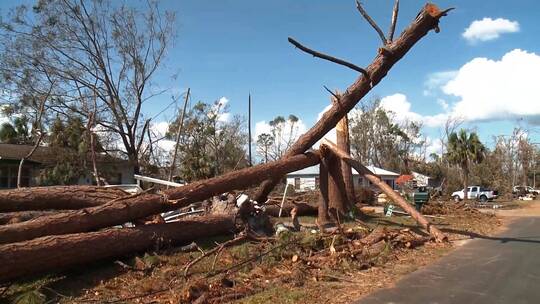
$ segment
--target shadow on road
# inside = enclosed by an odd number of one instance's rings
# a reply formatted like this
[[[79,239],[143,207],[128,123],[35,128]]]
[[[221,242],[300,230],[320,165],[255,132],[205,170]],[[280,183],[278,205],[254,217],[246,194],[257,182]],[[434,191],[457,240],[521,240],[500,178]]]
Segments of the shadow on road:
[[[498,241],[502,243],[514,242],[535,243],[540,244],[540,236],[515,237],[491,236],[482,235],[474,232],[460,230],[449,228],[441,228],[441,231],[448,233],[460,234],[461,235],[468,236],[473,239],[477,238],[482,239]]]

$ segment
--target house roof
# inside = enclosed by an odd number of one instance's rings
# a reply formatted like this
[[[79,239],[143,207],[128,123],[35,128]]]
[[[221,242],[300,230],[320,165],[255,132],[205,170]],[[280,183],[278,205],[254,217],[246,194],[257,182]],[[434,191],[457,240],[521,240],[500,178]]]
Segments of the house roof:
[[[30,145],[26,145],[10,144],[0,143],[0,159],[16,160],[20,160],[24,156],[28,155],[33,148],[34,147]],[[48,163],[55,162],[55,158],[53,153],[48,147],[44,147],[40,146],[36,150],[28,160],[33,162],[40,163]]]
[[[287,176],[304,175],[312,176],[319,175],[319,164],[314,166],[309,167],[287,174]],[[400,174],[373,166],[366,166],[369,170],[377,175],[382,176],[395,176],[396,178]],[[355,175],[359,175],[359,174],[353,167],[352,171],[354,176]]]
[[[11,160],[19,160],[23,157],[29,154],[29,152],[34,148],[30,145],[26,145],[10,144],[0,143],[0,160],[4,159]],[[43,146],[39,146],[29,159],[26,160],[33,162],[46,165],[51,164],[55,164],[57,160],[55,153],[50,147]],[[116,163],[123,162],[127,163],[128,161],[107,155],[101,154],[97,154],[97,161],[101,163]],[[88,159],[90,159],[90,155],[88,155]]]

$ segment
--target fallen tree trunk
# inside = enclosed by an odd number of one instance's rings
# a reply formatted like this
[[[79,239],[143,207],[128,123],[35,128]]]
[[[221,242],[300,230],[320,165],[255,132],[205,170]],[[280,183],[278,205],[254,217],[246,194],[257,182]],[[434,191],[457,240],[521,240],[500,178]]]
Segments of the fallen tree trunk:
[[[292,209],[296,207],[298,216],[316,215],[318,214],[318,210],[317,206],[305,203],[306,202],[291,203],[293,202],[286,202],[283,206],[281,216],[283,217],[287,217],[291,216]],[[279,215],[280,205],[267,205],[265,209],[266,214],[273,217],[278,217]]]
[[[235,216],[211,216],[165,224],[159,224],[128,228],[114,228],[96,232],[73,234],[58,236],[48,236],[28,241],[2,245],[0,247],[0,260],[5,261],[0,269],[0,283],[28,275],[42,273],[48,271],[55,271],[62,270],[75,265],[82,264],[103,259],[116,257],[141,251],[158,245],[179,244],[184,244],[200,238],[231,233],[235,232]]]
[[[65,210],[55,210],[53,211],[24,211],[14,212],[0,213],[0,225],[13,224],[26,221],[42,216],[51,215],[67,211]]]
[[[447,11],[441,11],[435,4],[426,4],[419,13],[414,21],[409,25],[395,41],[380,48],[378,54],[374,60],[366,69],[367,75],[362,75],[339,96],[338,102],[333,104],[331,108],[324,113],[314,126],[301,136],[283,156],[285,158],[302,153],[308,150],[337,124],[370,90],[382,80],[393,66],[398,61],[423,37],[432,29],[438,32],[439,19],[443,16],[445,16]],[[269,194],[281,177],[276,175],[262,184],[259,188],[254,198],[260,202],[264,202]]]
[[[334,144],[326,140],[324,140],[320,150],[327,150],[346,162],[357,171],[361,175],[372,183],[388,196],[391,200],[397,204],[424,228],[439,242],[447,240],[447,236],[434,226],[420,213],[400,195],[396,192],[386,183],[359,162],[343,151],[339,150]]]
[[[0,191],[0,212],[8,212],[38,210],[70,210],[96,206],[100,205],[115,199],[129,195],[128,193],[119,189],[90,186],[56,186],[52,187],[33,187],[10,190],[4,190]]]
[[[99,206],[41,217],[25,222],[9,225],[0,226],[0,243],[18,242],[48,235],[57,235],[90,231],[122,224],[131,221],[167,211],[174,210],[228,191],[245,188],[276,175],[281,175],[315,165],[320,162],[319,153],[315,151],[276,161],[236,171],[217,177],[192,183],[185,186],[165,191],[165,195],[149,194],[130,197],[120,200],[107,203]]]

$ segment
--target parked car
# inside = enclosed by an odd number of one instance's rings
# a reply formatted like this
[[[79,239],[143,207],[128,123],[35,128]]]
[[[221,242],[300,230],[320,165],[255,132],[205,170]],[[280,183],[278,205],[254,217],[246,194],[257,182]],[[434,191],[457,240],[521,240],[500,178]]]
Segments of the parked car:
[[[512,193],[516,196],[523,196],[529,194],[538,195],[540,194],[540,190],[534,189],[533,187],[529,186],[514,186],[512,190]]]
[[[498,195],[497,191],[490,190],[486,188],[478,186],[471,186],[467,188],[467,198],[473,200],[478,200],[482,202],[486,202],[495,199]],[[452,193],[452,197],[456,203],[464,199],[464,189]]]

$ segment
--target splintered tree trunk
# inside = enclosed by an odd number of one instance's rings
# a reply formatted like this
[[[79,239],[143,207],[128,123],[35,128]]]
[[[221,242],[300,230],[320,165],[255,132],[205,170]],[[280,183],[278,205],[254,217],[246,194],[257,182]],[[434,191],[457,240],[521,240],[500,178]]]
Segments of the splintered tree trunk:
[[[347,89],[339,98],[339,102],[334,104],[311,129],[302,135],[283,157],[288,157],[302,153],[308,150],[337,124],[369,91],[383,79],[391,68],[396,63],[423,37],[431,30],[439,31],[438,23],[441,17],[446,15],[446,12],[439,10],[437,6],[433,4],[426,4],[411,24],[403,31],[401,35],[390,44],[380,48],[378,54],[374,60],[366,69],[368,77],[362,75],[351,85]],[[281,177],[276,175],[262,184],[255,195],[255,199],[260,202],[264,202],[275,185],[277,184]]]
[[[334,220],[338,220],[344,216],[350,209],[345,189],[345,185],[343,177],[343,172],[341,164],[341,160],[332,154],[327,154],[323,156],[327,163],[329,175],[328,183],[329,205],[329,210],[331,214],[334,218]]]
[[[193,203],[201,201],[222,193],[238,189],[243,189],[276,175],[281,175],[315,165],[320,161],[320,154],[316,151],[294,156],[289,158],[231,172],[221,176],[192,183],[182,187],[167,190],[164,195],[151,194],[129,197],[104,204],[100,206],[40,217],[29,221],[10,225],[0,226],[0,243],[18,242],[48,235],[56,235],[90,231],[117,225],[163,212],[181,208]]]
[[[0,191],[0,212],[8,212],[38,210],[53,210],[51,209],[66,210],[81,209],[83,208],[97,206],[118,198],[129,195],[127,193],[119,189],[95,187],[93,186],[55,186],[53,187],[40,187],[24,188],[13,190],[4,190]]]
[[[355,160],[349,155],[343,151],[339,150],[336,145],[326,140],[321,147],[321,152],[325,155],[331,153],[349,164],[365,178],[371,182],[383,192],[394,202],[398,205],[431,234],[437,241],[441,242],[447,240],[447,236],[434,226],[421,214],[402,197],[383,181],[379,177],[375,175],[359,162]]]
[[[329,182],[328,165],[325,159],[323,158],[320,163],[319,182],[319,189],[320,191],[318,205],[318,217],[317,221],[320,226],[325,226],[331,222],[328,211],[329,207]]]
[[[50,271],[58,271],[76,265],[103,259],[116,257],[141,251],[161,245],[188,243],[199,238],[203,238],[235,232],[235,217],[228,215],[223,216],[216,216],[202,217],[173,223],[149,225],[131,228],[113,228],[96,232],[73,234],[58,236],[48,236],[28,241],[2,245],[0,247],[0,260],[5,261],[0,269],[0,282],[8,281],[22,276]]]
[[[350,148],[349,125],[348,127],[349,121],[346,114],[338,123],[336,126],[336,143],[338,148],[350,154]],[[341,167],[347,201],[348,204],[353,205],[356,203],[356,198],[354,188],[352,169],[350,165],[343,161],[341,161]]]

